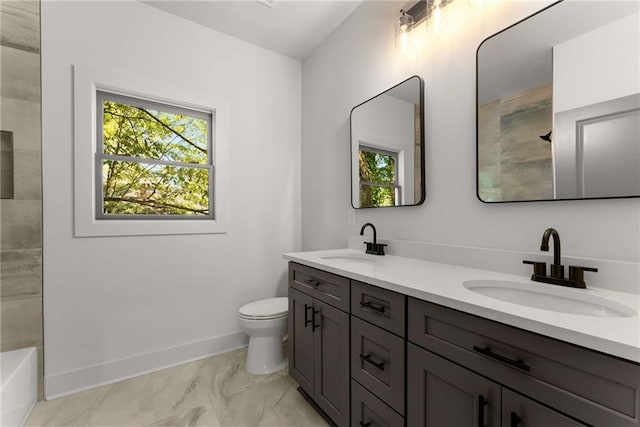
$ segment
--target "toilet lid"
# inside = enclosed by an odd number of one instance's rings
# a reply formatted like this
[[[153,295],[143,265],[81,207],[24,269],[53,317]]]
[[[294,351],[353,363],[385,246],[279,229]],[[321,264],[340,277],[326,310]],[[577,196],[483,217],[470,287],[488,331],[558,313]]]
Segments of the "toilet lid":
[[[288,314],[288,297],[279,297],[277,298],[270,298],[252,302],[239,308],[239,312],[241,316],[253,318],[270,318],[279,317]]]

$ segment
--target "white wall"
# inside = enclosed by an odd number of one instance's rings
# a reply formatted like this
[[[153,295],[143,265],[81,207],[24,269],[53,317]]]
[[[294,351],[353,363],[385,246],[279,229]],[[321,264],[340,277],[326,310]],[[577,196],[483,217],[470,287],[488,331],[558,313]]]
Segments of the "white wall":
[[[630,95],[640,92],[640,37],[638,33],[640,14],[634,14],[554,46],[553,53],[554,113],[560,112]]]
[[[455,12],[450,34],[430,34],[417,57],[403,57],[394,50],[393,23],[401,6],[396,2],[366,2],[303,63],[302,234],[304,250],[346,247],[348,234],[358,234],[360,225],[370,221],[375,224],[381,237],[438,243],[527,251],[537,251],[544,228],[552,226],[558,229],[562,238],[564,255],[638,262],[640,258],[640,199],[598,200],[495,204],[484,204],[476,198],[475,66],[475,49],[483,39],[550,3],[550,1],[501,1],[491,3],[482,9],[470,9],[465,2],[456,2],[445,8],[446,13]],[[420,74],[425,80],[426,200],[424,206],[357,210],[355,225],[349,225],[349,112],[352,107],[413,74]]]
[[[67,2],[47,1],[42,3],[44,242],[44,300],[46,393],[49,397],[232,348],[245,342],[236,319],[238,306],[259,298],[286,294],[286,264],[282,259],[282,252],[300,250],[300,173],[301,67],[299,62],[202,27],[138,2]],[[166,85],[189,90],[196,86],[213,98],[228,100],[229,134],[228,233],[216,235],[203,235],[85,238],[73,238],[72,161],[72,63],[153,81],[159,87]]]
[[[558,44],[553,48],[553,81],[554,135],[553,154],[555,178],[554,183],[556,197],[564,198],[638,194],[640,179],[637,117],[619,115],[614,119],[615,125],[601,116],[627,111],[629,102],[597,108],[596,104],[640,93],[640,14],[635,13]],[[579,136],[575,129],[577,117],[581,119],[600,117],[598,121],[584,123]],[[582,107],[581,113],[575,111]]]

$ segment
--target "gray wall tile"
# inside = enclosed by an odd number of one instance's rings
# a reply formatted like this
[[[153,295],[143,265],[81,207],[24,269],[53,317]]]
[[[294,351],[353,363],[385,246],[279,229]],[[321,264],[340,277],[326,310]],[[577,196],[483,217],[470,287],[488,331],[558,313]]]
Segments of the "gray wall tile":
[[[15,249],[33,249],[42,247],[42,226],[41,201],[8,200],[0,200],[0,243],[2,250]]]
[[[42,328],[42,296],[29,297],[0,300],[0,307],[1,311],[0,316],[1,325],[0,330],[1,335],[0,340],[0,350],[6,351],[33,346],[42,346],[43,339]]]
[[[0,297],[3,299],[20,296],[34,296],[42,294],[42,249],[34,249],[32,250],[9,250],[0,252]]]
[[[40,48],[40,42],[39,1],[9,1],[3,0],[0,4],[0,44],[33,52],[39,52]]]
[[[3,98],[12,98],[40,102],[40,54],[25,51],[4,46],[0,46],[0,80],[1,84],[0,89]]]
[[[0,117],[0,130],[9,131],[13,133],[13,144],[15,150],[20,150],[41,151],[41,120],[40,103],[37,101],[28,101],[3,97],[0,101],[0,107],[3,113]]]
[[[21,200],[41,200],[41,151],[14,150],[14,199]]]

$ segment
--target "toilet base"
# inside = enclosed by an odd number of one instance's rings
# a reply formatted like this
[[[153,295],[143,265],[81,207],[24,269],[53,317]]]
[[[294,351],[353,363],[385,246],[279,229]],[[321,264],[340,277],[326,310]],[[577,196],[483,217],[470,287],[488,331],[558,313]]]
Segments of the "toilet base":
[[[250,336],[249,341],[246,363],[246,371],[251,374],[269,374],[285,368],[286,364],[282,347],[282,341],[280,335],[274,336]]]

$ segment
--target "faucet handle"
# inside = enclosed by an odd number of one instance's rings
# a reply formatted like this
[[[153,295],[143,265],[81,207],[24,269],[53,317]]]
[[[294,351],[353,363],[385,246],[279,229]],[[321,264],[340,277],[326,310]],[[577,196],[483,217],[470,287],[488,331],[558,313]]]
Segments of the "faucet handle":
[[[523,260],[523,264],[528,264],[533,265],[533,275],[536,276],[546,276],[546,263],[544,262],[531,261],[527,260]]]
[[[576,284],[582,287],[586,288],[586,284],[584,280],[584,271],[594,272],[598,272],[598,268],[579,266],[569,266],[569,280],[576,282]]]
[[[365,243],[367,248],[366,251],[367,254],[380,255],[385,255],[384,253],[384,249],[387,245],[387,244],[368,242],[363,242]]]

